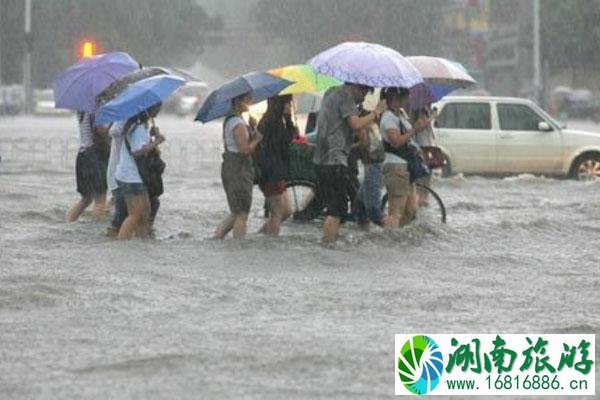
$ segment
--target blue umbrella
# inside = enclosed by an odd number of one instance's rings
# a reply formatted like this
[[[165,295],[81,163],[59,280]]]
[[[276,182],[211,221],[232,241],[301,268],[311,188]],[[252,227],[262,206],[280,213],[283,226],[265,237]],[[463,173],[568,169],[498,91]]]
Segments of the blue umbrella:
[[[139,64],[125,52],[115,52],[90,57],[82,60],[71,66],[55,78],[53,82],[55,108],[65,108],[80,111],[93,112],[95,108],[95,97],[113,82],[128,73],[139,68]]]
[[[277,94],[294,82],[284,79],[276,77],[268,73],[262,72],[253,72],[241,76],[227,82],[210,94],[205,101],[194,119],[205,123],[212,120],[228,115],[231,111],[232,107],[232,99],[246,93],[250,94],[253,103],[257,103]]]
[[[174,91],[186,82],[183,78],[171,75],[157,75],[130,84],[121,94],[101,107],[96,114],[96,124],[103,124],[118,121],[126,120],[138,114],[169,97]]]

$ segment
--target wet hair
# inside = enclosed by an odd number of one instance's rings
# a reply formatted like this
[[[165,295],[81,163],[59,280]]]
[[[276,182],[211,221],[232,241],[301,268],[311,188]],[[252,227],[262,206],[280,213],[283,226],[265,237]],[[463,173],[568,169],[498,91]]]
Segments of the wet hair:
[[[264,115],[265,119],[270,121],[274,121],[277,119],[281,120],[282,116],[287,120],[285,121],[291,123],[291,115],[284,115],[285,105],[292,102],[292,95],[283,95],[281,96],[270,97],[267,101],[267,109]]]
[[[277,130],[293,127],[293,123],[291,115],[285,115],[284,113],[285,105],[292,101],[292,95],[284,95],[271,97],[267,101],[267,109],[265,113],[262,117],[259,124],[267,127],[268,132],[272,130],[279,131]]]
[[[124,127],[124,132],[127,132],[132,125],[137,124],[141,125],[146,123],[152,118],[156,117],[160,111],[162,106],[162,102],[158,102],[160,103],[155,104],[142,112],[128,119]]]
[[[231,106],[234,107],[236,103],[237,102],[238,102],[243,98],[251,94],[248,92],[245,93],[241,94],[231,99]]]
[[[374,92],[374,88],[370,86],[356,83],[349,82],[345,82],[345,85],[351,85],[356,87],[362,90],[366,90],[368,93],[372,93]]]
[[[160,102],[156,104],[147,109],[145,113],[147,117],[152,118],[156,117],[160,111],[162,107],[162,102]]]
[[[389,88],[385,88],[381,89],[380,96],[380,100],[385,100],[389,107],[392,101],[396,99],[402,100],[405,97],[409,96],[409,90],[404,88],[391,87]]]

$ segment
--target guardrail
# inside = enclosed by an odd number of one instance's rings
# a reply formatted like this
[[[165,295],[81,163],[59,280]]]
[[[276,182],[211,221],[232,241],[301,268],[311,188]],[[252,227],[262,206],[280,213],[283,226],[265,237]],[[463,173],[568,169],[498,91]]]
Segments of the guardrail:
[[[34,169],[42,168],[63,171],[73,170],[80,142],[77,138],[52,139],[26,138],[8,138],[0,139],[0,152],[5,172],[9,171],[9,166],[14,163],[22,167]],[[161,147],[162,156],[168,166],[168,173],[186,173],[207,165],[221,162],[222,147],[221,143],[213,143],[192,139],[169,138]]]

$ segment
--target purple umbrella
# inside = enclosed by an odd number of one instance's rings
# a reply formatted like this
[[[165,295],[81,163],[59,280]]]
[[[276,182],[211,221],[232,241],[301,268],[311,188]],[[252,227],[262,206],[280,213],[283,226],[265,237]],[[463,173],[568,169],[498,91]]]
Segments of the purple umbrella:
[[[345,42],[329,49],[313,57],[308,63],[319,73],[331,76],[341,81],[360,84],[375,87],[399,87],[410,88],[424,81],[417,69],[397,51],[381,45],[363,42]]]
[[[425,83],[421,83],[414,86],[409,89],[410,95],[409,100],[411,109],[416,110],[422,108],[431,104],[439,100],[435,95],[430,86]]]
[[[130,56],[126,53],[122,52],[115,52],[90,57],[82,60],[71,66],[55,78],[53,82],[55,108],[65,108],[80,111],[93,112],[96,106],[94,98],[114,81],[131,71],[139,68],[139,64]]]

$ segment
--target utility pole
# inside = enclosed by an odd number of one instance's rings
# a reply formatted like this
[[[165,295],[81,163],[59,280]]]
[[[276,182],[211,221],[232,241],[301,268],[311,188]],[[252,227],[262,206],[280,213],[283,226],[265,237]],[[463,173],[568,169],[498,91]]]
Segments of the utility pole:
[[[25,113],[29,115],[32,111],[32,97],[33,89],[32,91],[31,55],[33,44],[33,40],[31,32],[31,0],[25,0],[25,38],[26,48],[23,65],[23,82],[25,93]]]
[[[2,33],[3,29],[2,20],[2,16],[3,6],[1,2],[0,5],[0,87],[2,87],[3,80],[2,79]],[[0,94],[1,96],[1,92]]]
[[[542,100],[541,96],[542,92],[541,62],[540,49],[540,0],[533,0],[533,48],[533,80],[535,100],[540,104]]]

